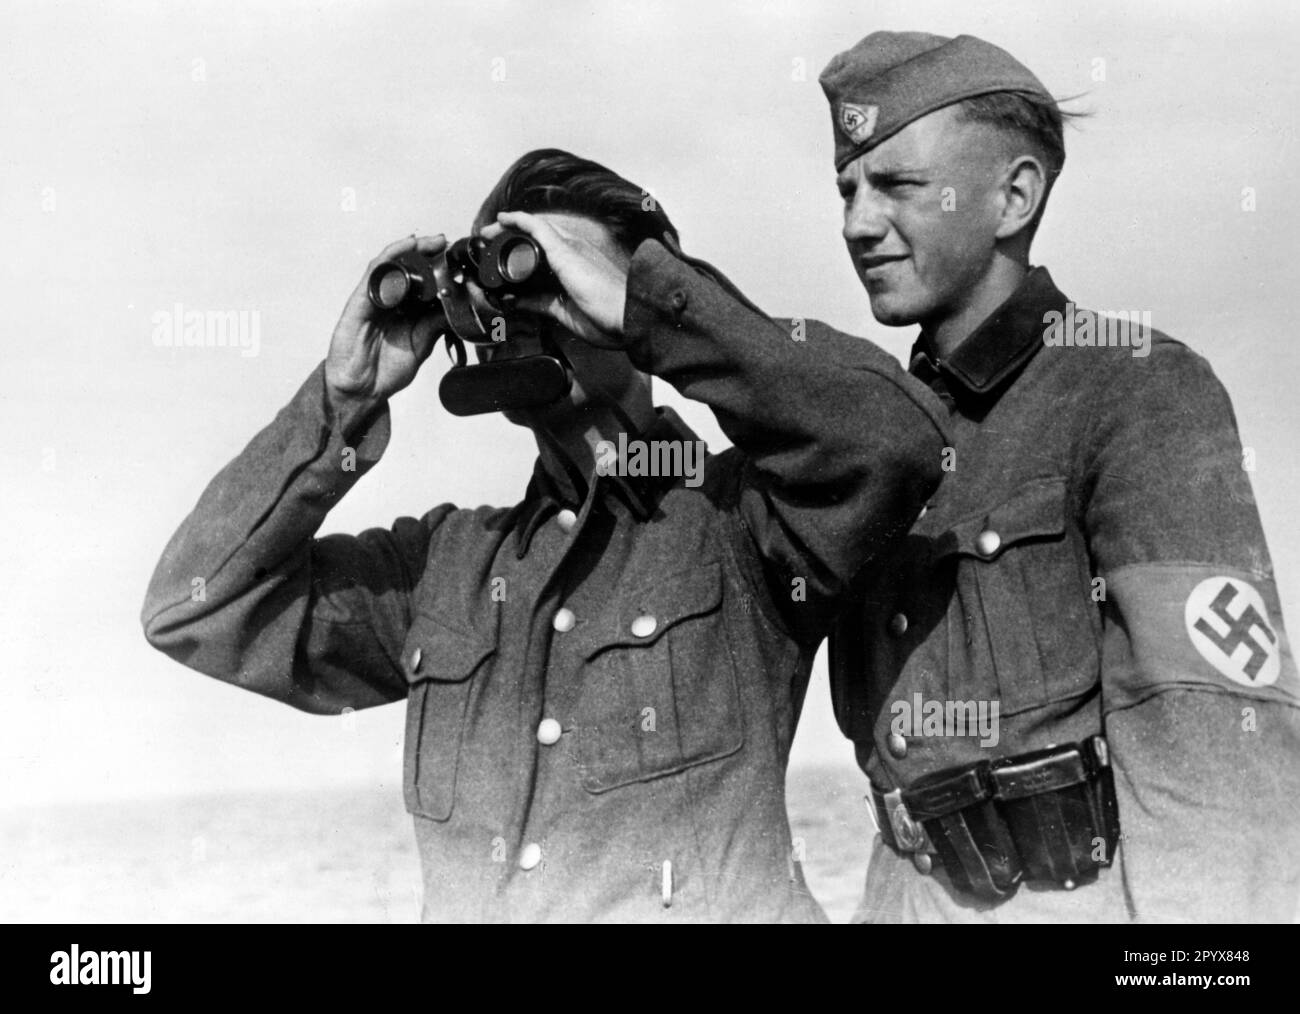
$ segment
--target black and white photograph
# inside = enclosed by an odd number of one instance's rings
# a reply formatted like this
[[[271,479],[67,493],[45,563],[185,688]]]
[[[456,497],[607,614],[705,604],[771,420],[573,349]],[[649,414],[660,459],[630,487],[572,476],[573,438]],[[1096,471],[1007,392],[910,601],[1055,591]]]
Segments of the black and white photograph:
[[[1300,921],[1300,683],[1287,632],[1300,624],[1297,289],[1300,12],[1280,0],[1161,2],[604,0],[100,2],[10,3],[0,44],[6,351],[0,766],[0,922],[52,927],[493,924],[1012,924],[1105,926],[1097,983],[1250,989],[1247,945],[1223,925]],[[65,933],[34,981],[148,993],[149,955]],[[1149,953],[1135,926],[1211,926]]]

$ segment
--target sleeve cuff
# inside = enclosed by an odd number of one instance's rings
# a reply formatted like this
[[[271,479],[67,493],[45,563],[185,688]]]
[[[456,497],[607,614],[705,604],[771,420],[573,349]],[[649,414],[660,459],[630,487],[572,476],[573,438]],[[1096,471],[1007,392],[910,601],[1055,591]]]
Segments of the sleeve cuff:
[[[629,268],[623,327],[628,346],[634,346],[666,324],[679,329],[689,302],[688,283],[696,273],[656,240],[645,240],[636,249]]]
[[[391,417],[387,400],[369,403],[362,401],[348,402],[339,410],[331,403],[324,378],[324,363],[320,363],[294,401],[303,400],[302,409],[312,415],[327,446],[350,447],[355,450],[358,462],[372,465],[377,462],[386,448],[391,435]]]

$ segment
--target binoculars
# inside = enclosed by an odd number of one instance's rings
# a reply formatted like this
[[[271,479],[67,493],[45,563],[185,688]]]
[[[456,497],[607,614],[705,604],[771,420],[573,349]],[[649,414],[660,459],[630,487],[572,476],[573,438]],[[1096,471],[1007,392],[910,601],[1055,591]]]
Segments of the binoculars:
[[[377,309],[419,316],[437,309],[439,302],[457,338],[478,345],[492,342],[490,322],[485,324],[472,301],[467,283],[473,281],[489,296],[537,294],[557,284],[541,247],[529,235],[517,230],[505,230],[489,241],[479,236],[462,238],[437,255],[429,256],[414,251],[378,265],[371,273],[368,285],[369,300]]]
[[[368,297],[378,310],[418,317],[441,310],[447,325],[443,332],[454,366],[441,380],[439,398],[451,413],[462,416],[547,405],[567,395],[572,387],[572,370],[550,333],[549,326],[543,326],[543,354],[468,366],[463,342],[486,347],[509,338],[502,313],[484,320],[467,284],[474,281],[492,301],[503,295],[528,295],[560,287],[541,247],[530,235],[508,228],[488,241],[479,236],[464,237],[432,257],[413,251],[377,265],[368,279]]]

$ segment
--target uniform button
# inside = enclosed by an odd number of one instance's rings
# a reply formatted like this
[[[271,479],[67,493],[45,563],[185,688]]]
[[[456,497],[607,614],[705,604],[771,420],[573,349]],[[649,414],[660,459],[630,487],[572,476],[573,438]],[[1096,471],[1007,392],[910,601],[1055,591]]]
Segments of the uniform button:
[[[899,611],[889,620],[889,630],[892,635],[896,637],[900,637],[906,633],[909,623],[907,616]]]
[[[931,871],[933,867],[932,857],[927,853],[922,852],[912,853],[912,858],[913,864],[918,873],[922,875],[928,875]]]
[[[687,297],[684,291],[679,290],[673,292],[670,298],[670,302],[672,309],[679,312],[685,308],[687,303]]]
[[[577,517],[574,511],[567,509],[561,509],[556,516],[556,520],[560,527],[566,532],[570,532],[576,524]]]
[[[903,759],[907,753],[907,743],[904,736],[896,732],[891,732],[887,740],[887,746],[891,755],[897,759]]]
[[[562,731],[560,723],[551,717],[541,720],[537,729],[536,736],[540,743],[547,746],[555,744],[561,737]]]
[[[997,552],[1001,545],[1001,540],[1000,536],[996,531],[990,530],[985,530],[978,535],[976,542],[976,547],[979,553],[986,557],[991,557]]]
[[[641,638],[647,637],[654,633],[658,624],[657,618],[649,614],[640,616],[633,620],[631,627],[631,631],[634,636]]]
[[[412,653],[411,658],[411,666],[413,671],[418,671],[422,660],[422,650],[420,647],[416,647]]]
[[[519,859],[519,865],[522,870],[527,871],[531,870],[538,866],[542,857],[542,853],[540,845],[536,843],[527,843],[521,851]]]
[[[569,608],[561,608],[556,613],[553,619],[553,626],[556,631],[561,632],[565,632],[570,631],[574,627],[576,620],[575,614]]]

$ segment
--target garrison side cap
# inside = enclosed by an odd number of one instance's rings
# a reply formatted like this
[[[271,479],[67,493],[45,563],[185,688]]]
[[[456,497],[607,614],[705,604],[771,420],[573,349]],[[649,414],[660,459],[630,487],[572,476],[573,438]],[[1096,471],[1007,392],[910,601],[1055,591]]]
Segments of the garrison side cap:
[[[890,137],[915,120],[945,106],[980,95],[1006,91],[1030,95],[1055,102],[1036,76],[1006,51],[971,35],[952,38],[916,32],[875,32],[832,59],[818,78],[831,107],[835,144],[834,158],[836,171]]]

